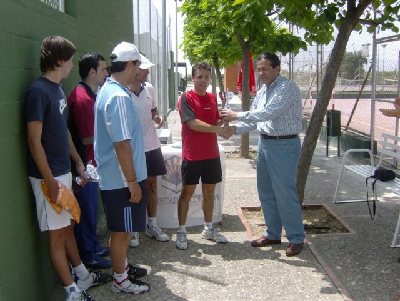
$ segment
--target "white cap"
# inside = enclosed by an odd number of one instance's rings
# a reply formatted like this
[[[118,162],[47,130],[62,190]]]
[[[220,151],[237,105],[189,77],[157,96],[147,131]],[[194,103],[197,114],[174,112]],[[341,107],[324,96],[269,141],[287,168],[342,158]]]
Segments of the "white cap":
[[[137,61],[141,61],[141,56],[138,50],[134,44],[126,42],[120,42],[113,50],[111,56],[111,61],[114,62],[120,62]]]
[[[141,69],[148,69],[153,66],[155,65],[148,59],[148,58],[141,54],[140,53],[141,58],[141,60],[140,58],[141,63],[139,67]]]

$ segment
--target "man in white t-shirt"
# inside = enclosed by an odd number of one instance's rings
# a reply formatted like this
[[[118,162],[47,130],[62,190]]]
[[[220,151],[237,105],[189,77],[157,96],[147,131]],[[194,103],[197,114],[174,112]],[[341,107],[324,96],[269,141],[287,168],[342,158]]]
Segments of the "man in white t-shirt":
[[[146,184],[148,193],[147,212],[148,216],[147,221],[147,225],[145,231],[146,235],[155,239],[161,242],[168,242],[169,238],[156,223],[157,203],[157,176],[166,174],[167,173],[161,149],[161,144],[156,131],[155,125],[162,126],[163,122],[162,117],[158,115],[156,94],[152,85],[146,81],[149,73],[149,68],[155,65],[143,55],[141,55],[141,63],[139,67],[139,71],[136,75],[134,82],[130,87],[133,101],[139,116],[143,134],[147,168],[147,174],[148,176]],[[138,232],[133,232],[130,244],[134,248],[139,245],[139,237]]]

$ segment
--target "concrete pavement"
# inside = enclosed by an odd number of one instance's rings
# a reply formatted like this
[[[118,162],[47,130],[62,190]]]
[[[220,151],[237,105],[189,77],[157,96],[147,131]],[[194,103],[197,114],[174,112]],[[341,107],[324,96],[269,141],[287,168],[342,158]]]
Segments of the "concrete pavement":
[[[252,248],[244,226],[238,215],[238,207],[259,205],[256,189],[256,174],[249,159],[226,159],[225,193],[223,213],[223,221],[219,228],[229,241],[226,245],[217,245],[202,239],[200,234],[202,226],[189,228],[189,247],[185,252],[175,249],[175,230],[167,230],[173,241],[160,243],[141,235],[140,247],[129,250],[129,261],[149,269],[150,274],[143,279],[151,284],[151,292],[140,296],[117,295],[111,292],[109,285],[91,289],[90,293],[97,301],[110,300],[263,300],[395,300],[400,287],[400,265],[396,260],[400,254],[399,250],[389,248],[400,207],[399,198],[393,195],[385,194],[378,205],[376,221],[370,220],[366,203],[339,205],[331,205],[341,158],[333,157],[325,157],[325,143],[320,141],[315,152],[307,183],[305,204],[324,204],[344,222],[352,231],[348,234],[307,235],[308,245],[298,257],[286,258],[284,250],[287,242],[277,246],[261,248]],[[362,178],[350,174],[344,185],[344,192],[350,196],[358,196],[366,194]],[[169,114],[168,125],[172,132],[174,141],[180,140],[180,123],[178,113],[174,111]],[[226,151],[238,150],[238,137],[226,141],[220,140]],[[253,148],[257,139],[257,133],[252,133],[250,140]],[[231,107],[240,110],[238,100],[230,102]]]

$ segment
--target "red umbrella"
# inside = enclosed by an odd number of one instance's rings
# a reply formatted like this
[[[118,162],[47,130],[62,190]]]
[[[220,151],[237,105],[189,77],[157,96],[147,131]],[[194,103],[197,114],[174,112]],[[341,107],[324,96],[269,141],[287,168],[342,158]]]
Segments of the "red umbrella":
[[[250,74],[249,81],[249,85],[250,93],[255,93],[256,91],[256,86],[254,72],[253,64],[252,59],[252,55],[250,51],[249,66],[249,70]],[[241,62],[241,66],[237,83],[237,90],[240,92],[242,92],[242,76],[243,62]]]

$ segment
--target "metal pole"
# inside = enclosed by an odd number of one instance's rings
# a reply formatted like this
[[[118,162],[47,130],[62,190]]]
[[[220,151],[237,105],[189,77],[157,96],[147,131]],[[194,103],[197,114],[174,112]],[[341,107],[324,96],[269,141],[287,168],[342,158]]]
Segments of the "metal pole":
[[[164,128],[168,128],[167,119],[168,98],[167,85],[167,76],[168,78],[167,69],[167,34],[166,27],[167,29],[166,18],[166,0],[162,0],[162,28],[164,29],[162,33],[161,54],[161,93],[161,110],[164,121]]]
[[[399,135],[399,119],[397,116],[396,120],[395,131],[395,136],[398,137]],[[399,94],[400,92],[400,79],[398,79],[397,93],[397,97],[400,96]],[[400,71],[400,52],[399,50],[398,63],[398,71]],[[394,165],[397,169],[398,166],[398,163],[396,158],[394,158]],[[397,145],[397,140],[396,143]]]
[[[385,44],[383,44],[381,45],[383,49],[382,54],[382,81],[383,87],[382,85],[383,89],[385,85],[385,49],[387,45]]]
[[[371,151],[374,156],[375,151],[375,147],[374,143],[375,139],[374,137],[375,117],[375,111],[376,89],[376,72],[377,50],[376,31],[376,27],[373,34],[372,53],[372,63],[371,61],[372,66],[371,87],[371,126],[370,130],[371,150]],[[373,14],[376,15],[376,13]]]
[[[138,31],[138,40],[136,45],[139,50],[140,48],[140,13],[139,15],[140,9],[139,5],[139,0],[137,0],[137,24],[136,22],[138,30],[137,33]]]
[[[316,48],[316,60],[317,58],[316,67],[316,99],[318,99],[319,89],[319,82],[320,78],[319,69],[319,46],[317,43]]]
[[[396,123],[395,136],[398,137],[399,135],[399,118],[396,118]],[[397,96],[400,96],[400,79],[397,79]],[[400,70],[400,50],[399,53],[398,64],[399,72]]]
[[[178,10],[178,0],[175,0],[176,5],[175,6],[176,9],[175,14],[175,20],[176,24],[175,29],[175,37],[176,41],[175,56],[175,101],[177,101],[178,97],[178,85],[179,81],[178,64]]]
[[[292,52],[289,52],[289,79],[292,80],[293,80],[293,62],[294,56]],[[293,35],[293,24],[289,23],[289,30]]]
[[[147,53],[147,56],[151,59],[149,60],[153,61],[151,50],[152,49],[153,49],[152,45],[151,30],[151,13],[153,9],[152,5],[153,5],[151,1],[149,1],[149,21],[148,19],[149,27],[149,53]]]
[[[398,137],[399,133],[399,118],[396,118],[396,125],[395,132],[395,136]],[[397,96],[400,96],[400,78],[398,79],[397,90]],[[398,63],[398,71],[400,75],[400,52],[399,50]]]
[[[323,53],[323,46],[321,43],[320,48],[320,73],[321,77],[320,86],[322,86],[323,74],[323,58],[324,60]]]

